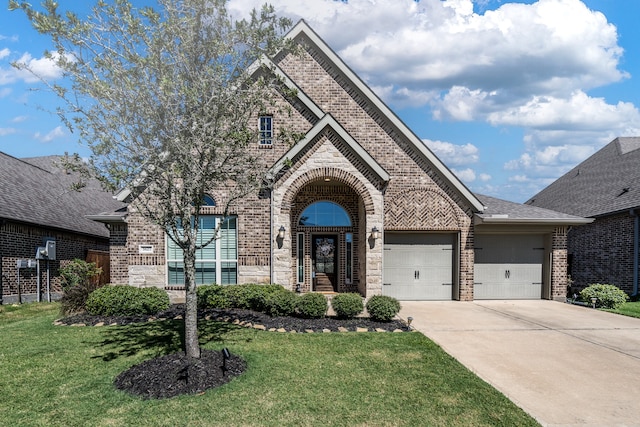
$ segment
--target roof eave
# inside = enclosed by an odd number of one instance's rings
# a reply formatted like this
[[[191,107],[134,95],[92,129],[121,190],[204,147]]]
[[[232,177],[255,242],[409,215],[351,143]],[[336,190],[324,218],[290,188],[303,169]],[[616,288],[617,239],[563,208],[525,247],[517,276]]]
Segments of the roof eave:
[[[86,215],[85,218],[94,221],[104,223],[125,223],[125,217],[126,216],[122,215],[96,214],[98,215]]]
[[[560,225],[582,225],[589,224],[595,220],[592,218],[500,218],[482,217],[478,215],[475,215],[474,220],[474,225],[491,224],[520,225],[536,225],[540,224],[545,225],[553,224]]]

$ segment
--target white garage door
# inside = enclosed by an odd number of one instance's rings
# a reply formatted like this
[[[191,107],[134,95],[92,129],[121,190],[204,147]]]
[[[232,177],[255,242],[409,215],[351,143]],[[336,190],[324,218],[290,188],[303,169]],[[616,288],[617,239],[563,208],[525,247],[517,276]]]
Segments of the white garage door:
[[[448,234],[418,234],[386,233],[385,237],[383,261],[383,294],[402,300],[452,300],[454,244],[456,235]]]
[[[474,299],[540,299],[542,295],[544,251],[544,236],[540,235],[475,235]]]

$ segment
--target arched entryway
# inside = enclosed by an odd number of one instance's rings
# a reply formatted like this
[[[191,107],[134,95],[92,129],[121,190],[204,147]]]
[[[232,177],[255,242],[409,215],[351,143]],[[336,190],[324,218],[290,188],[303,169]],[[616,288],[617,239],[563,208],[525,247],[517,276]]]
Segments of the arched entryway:
[[[353,188],[342,182],[327,177],[309,182],[298,191],[293,200],[291,212],[292,252],[296,288],[303,292],[358,292],[361,272],[360,259],[365,250],[363,239],[364,233],[363,225],[365,221],[361,217],[364,211],[363,200]]]

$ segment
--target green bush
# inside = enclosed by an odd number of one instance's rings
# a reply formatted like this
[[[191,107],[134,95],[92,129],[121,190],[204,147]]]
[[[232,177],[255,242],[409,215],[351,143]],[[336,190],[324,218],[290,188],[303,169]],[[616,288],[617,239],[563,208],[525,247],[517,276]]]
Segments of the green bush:
[[[323,294],[317,293],[305,293],[298,298],[297,312],[301,317],[308,318],[323,318],[326,314],[328,307],[327,298]]]
[[[198,286],[197,290],[198,302],[198,307],[202,309],[209,308],[232,308],[249,309],[259,311],[264,311],[264,302],[267,295],[284,290],[283,286],[272,284],[267,285],[251,284],[238,284],[236,285],[206,285]]]
[[[284,290],[266,294],[264,300],[264,312],[273,317],[282,316],[289,316],[295,313],[299,296],[294,291]]]
[[[142,315],[154,314],[167,309],[170,304],[169,298],[166,292],[161,289],[155,287],[145,288],[137,288],[125,285],[103,286],[90,294],[86,304],[86,308],[89,313],[93,315],[121,316]]]
[[[388,296],[376,295],[369,299],[369,300],[366,304],[366,308],[372,320],[386,322],[391,321],[400,310],[400,303],[394,298]]]
[[[202,309],[209,308],[231,308],[232,306],[231,302],[227,294],[226,286],[213,284],[214,285],[206,285],[198,286],[196,290],[198,307]]]
[[[596,307],[601,308],[615,309],[627,301],[629,298],[627,294],[619,288],[614,285],[597,283],[595,284],[591,284],[581,291],[580,295],[583,300],[591,304],[591,298],[597,298]]]
[[[80,312],[85,310],[86,301],[90,294],[100,286],[99,282],[93,279],[101,273],[103,269],[96,267],[96,263],[89,263],[80,259],[75,259],[59,269],[63,294],[61,301],[61,313],[64,315]]]
[[[334,296],[331,301],[332,307],[338,318],[348,319],[356,316],[364,311],[364,306],[363,299],[359,293],[341,293]]]

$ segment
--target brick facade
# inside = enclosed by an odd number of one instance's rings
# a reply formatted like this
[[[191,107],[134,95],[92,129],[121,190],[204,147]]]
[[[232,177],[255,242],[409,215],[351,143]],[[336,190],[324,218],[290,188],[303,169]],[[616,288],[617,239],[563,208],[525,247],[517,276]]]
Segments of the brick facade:
[[[384,238],[371,239],[371,230],[392,231],[448,232],[458,235],[456,270],[453,274],[457,290],[452,298],[466,301],[473,300],[474,240],[473,207],[460,189],[444,177],[439,166],[433,164],[376,104],[324,52],[301,37],[305,50],[299,55],[285,54],[274,61],[323,114],[330,114],[337,124],[319,130],[316,125],[323,122],[312,107],[297,100],[286,100],[277,94],[273,111],[262,112],[272,115],[275,135],[283,128],[306,134],[311,130],[318,130],[275,176],[271,191],[250,196],[232,208],[238,219],[238,282],[278,283],[295,290],[298,252],[296,236],[305,232],[304,265],[305,277],[300,290],[312,291],[311,262],[311,237],[319,232],[338,235],[339,264],[345,265],[345,233],[353,233],[353,283],[347,283],[343,270],[338,279],[337,291],[357,291],[367,297],[382,293],[382,263]],[[131,211],[125,223],[112,227],[112,280],[138,286],[166,286],[165,238],[162,230],[153,227]],[[322,200],[334,201],[347,211],[352,221],[351,227],[308,227],[299,225],[300,212],[310,204]],[[560,294],[556,288],[567,281],[561,268],[566,256],[562,249],[566,236],[559,232],[554,238],[553,295]],[[288,153],[292,146],[275,138],[272,147],[254,146],[267,169]],[[158,249],[153,255],[140,255],[137,248],[140,244],[153,245]],[[374,160],[376,167],[364,160],[357,148],[361,148]],[[224,202],[224,192],[211,192],[216,201]],[[285,227],[285,239],[279,240],[276,236],[280,226]],[[354,140],[357,147],[345,140],[345,133]],[[216,208],[204,213],[217,213]]]
[[[0,256],[1,272],[0,279],[2,303],[12,303],[18,301],[18,271],[15,264],[18,259],[34,259],[37,247],[43,246],[43,238],[53,238],[56,242],[56,260],[49,261],[49,281],[52,292],[56,298],[62,290],[60,284],[59,269],[76,258],[85,260],[89,250],[109,251],[109,244],[107,239],[82,235],[64,231],[56,230],[10,221],[4,221],[0,227]],[[36,268],[25,268],[20,270],[20,286],[22,301],[37,301],[37,287],[38,277]],[[47,268],[47,261],[41,260],[40,267],[41,298],[46,298]]]
[[[616,285],[629,294],[633,292],[634,262],[634,225],[635,217],[626,212],[618,214],[596,218],[593,223],[573,228],[569,231],[568,250],[570,258],[570,272],[573,286],[581,288],[593,283],[603,283]]]

